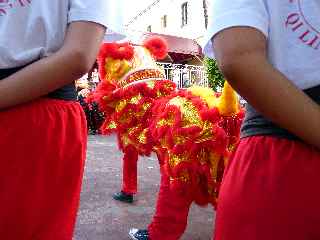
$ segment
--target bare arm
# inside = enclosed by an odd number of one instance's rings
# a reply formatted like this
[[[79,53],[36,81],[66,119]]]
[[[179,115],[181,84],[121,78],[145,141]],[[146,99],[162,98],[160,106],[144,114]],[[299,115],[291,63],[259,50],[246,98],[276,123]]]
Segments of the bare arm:
[[[101,44],[105,31],[105,27],[91,22],[73,22],[68,28],[65,40],[61,49],[51,56],[38,61],[7,78],[0,81],[0,110],[6,108],[35,99],[44,95],[77,79],[89,71],[95,60]]]
[[[225,30],[218,34],[213,40],[215,54],[220,67],[230,84],[258,110],[274,122],[298,136],[306,142],[315,146],[320,149],[320,107],[306,95],[289,81],[285,76],[278,71],[268,62],[266,54],[266,40],[263,34],[253,28],[243,27],[237,27]]]

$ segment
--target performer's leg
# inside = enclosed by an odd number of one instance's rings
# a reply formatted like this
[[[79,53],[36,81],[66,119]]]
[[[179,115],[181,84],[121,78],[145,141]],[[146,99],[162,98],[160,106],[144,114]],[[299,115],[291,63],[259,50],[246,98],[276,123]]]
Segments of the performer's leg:
[[[137,190],[137,169],[138,153],[134,147],[132,146],[128,146],[125,150],[124,154],[123,163],[122,189],[121,192],[114,194],[114,199],[120,201],[131,203],[133,202],[133,195],[136,194]]]
[[[157,203],[156,212],[153,218],[152,222],[149,226],[147,231],[145,230],[131,229],[130,233],[129,233],[132,239],[141,240],[177,240],[181,237],[184,232],[187,225],[188,213],[193,199],[188,199],[188,197],[177,193],[173,191],[171,191],[169,185],[170,181],[169,177],[164,170],[164,166],[161,164],[161,183]]]
[[[161,171],[162,175],[161,184],[158,196],[156,211],[152,221],[148,228],[149,238],[153,240],[178,240],[183,234],[187,225],[189,209],[192,203],[192,199],[188,199],[188,197],[179,193],[170,190],[169,186],[170,182],[169,176],[167,175],[162,166],[161,167]]]
[[[1,148],[0,167],[0,240],[24,240],[28,239],[47,240],[71,240],[73,232],[79,201],[82,178],[84,166],[87,132],[84,114],[79,104],[65,101],[43,99],[0,112],[0,127],[1,133],[0,144]]]
[[[293,141],[281,138],[257,136],[243,139],[233,157],[227,166],[221,188],[215,226],[215,240],[281,240],[285,239],[296,240],[311,240],[320,239],[320,209],[319,205],[320,199],[319,183],[320,179],[319,171],[320,167],[320,152],[315,148],[299,141]]]

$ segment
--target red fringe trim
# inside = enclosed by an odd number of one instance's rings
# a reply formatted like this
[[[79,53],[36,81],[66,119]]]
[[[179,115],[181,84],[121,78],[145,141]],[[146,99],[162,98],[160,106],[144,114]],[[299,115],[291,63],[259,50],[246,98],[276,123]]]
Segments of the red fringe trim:
[[[156,37],[147,38],[149,39],[145,40],[143,44],[151,53],[157,60],[161,60],[165,58],[167,56],[168,52],[168,46],[167,42],[163,38],[155,36]]]
[[[117,132],[120,149],[125,150],[127,146],[122,141],[122,136],[128,136],[132,147],[141,155],[149,155],[155,148],[162,149],[158,154],[159,160],[164,162],[165,169],[169,175],[173,180],[170,187],[191,197],[197,204],[202,205],[211,204],[216,205],[220,184],[225,167],[223,159],[229,155],[230,146],[235,147],[239,140],[240,127],[244,116],[243,111],[232,117],[222,117],[217,109],[209,109],[206,103],[203,102],[200,97],[193,96],[190,92],[183,90],[175,91],[175,85],[171,81],[165,80],[155,82],[154,88],[150,88],[146,83],[142,83],[119,89],[115,91],[115,86],[107,83],[100,84],[94,97],[97,99],[101,108],[108,117],[103,127],[106,127],[111,120],[117,123]],[[170,100],[177,96],[185,98],[195,106],[199,113],[201,122],[209,122],[211,126],[211,131],[212,135],[206,134],[207,138],[203,139],[203,126],[195,126],[185,127],[183,121],[183,115],[179,107],[169,104]],[[210,169],[210,162],[199,162],[198,157],[202,151],[207,152],[213,152],[221,156],[218,163],[218,171],[217,176],[212,176]],[[178,155],[182,154],[188,158],[173,167],[169,163],[168,153]],[[114,110],[118,102],[127,99],[127,103],[119,113]],[[141,143],[138,139],[140,134],[146,130],[146,143]],[[180,180],[179,176],[187,171],[190,179],[186,182]],[[173,124],[159,126],[159,122],[164,119],[170,119]],[[139,96],[142,98],[136,103],[128,103],[134,97]],[[177,137],[185,140],[178,143],[176,141]],[[144,109],[145,104],[149,104],[148,108]],[[216,182],[213,177],[218,177]]]

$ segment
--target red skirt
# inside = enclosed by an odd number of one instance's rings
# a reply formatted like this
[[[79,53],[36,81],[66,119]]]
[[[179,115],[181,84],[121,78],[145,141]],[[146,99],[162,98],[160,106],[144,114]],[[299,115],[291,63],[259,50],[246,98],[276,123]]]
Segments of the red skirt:
[[[78,205],[84,166],[87,137],[87,130],[85,118],[81,107],[78,103],[59,100],[42,99],[0,112],[0,192],[0,240],[71,240],[73,233]]]
[[[253,137],[242,140],[226,171],[220,193],[215,230],[215,240],[282,240],[286,239],[295,240],[315,240],[320,239],[320,152],[314,148],[300,142],[270,137]]]

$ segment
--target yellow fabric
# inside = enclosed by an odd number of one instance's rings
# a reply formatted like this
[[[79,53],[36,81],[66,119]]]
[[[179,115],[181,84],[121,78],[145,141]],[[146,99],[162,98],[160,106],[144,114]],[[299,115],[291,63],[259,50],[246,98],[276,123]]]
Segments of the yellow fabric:
[[[194,96],[198,96],[204,101],[205,101],[210,109],[217,107],[219,111],[219,113],[223,116],[231,116],[236,114],[239,113],[240,109],[237,95],[236,93],[227,81],[225,81],[221,96],[217,98],[213,90],[209,88],[205,87],[197,86],[193,86],[188,89]]]
[[[238,98],[236,93],[227,81],[225,81],[225,82],[221,96],[219,98],[219,102],[217,106],[221,115],[224,116],[231,116],[235,114],[239,113],[240,110]]]

